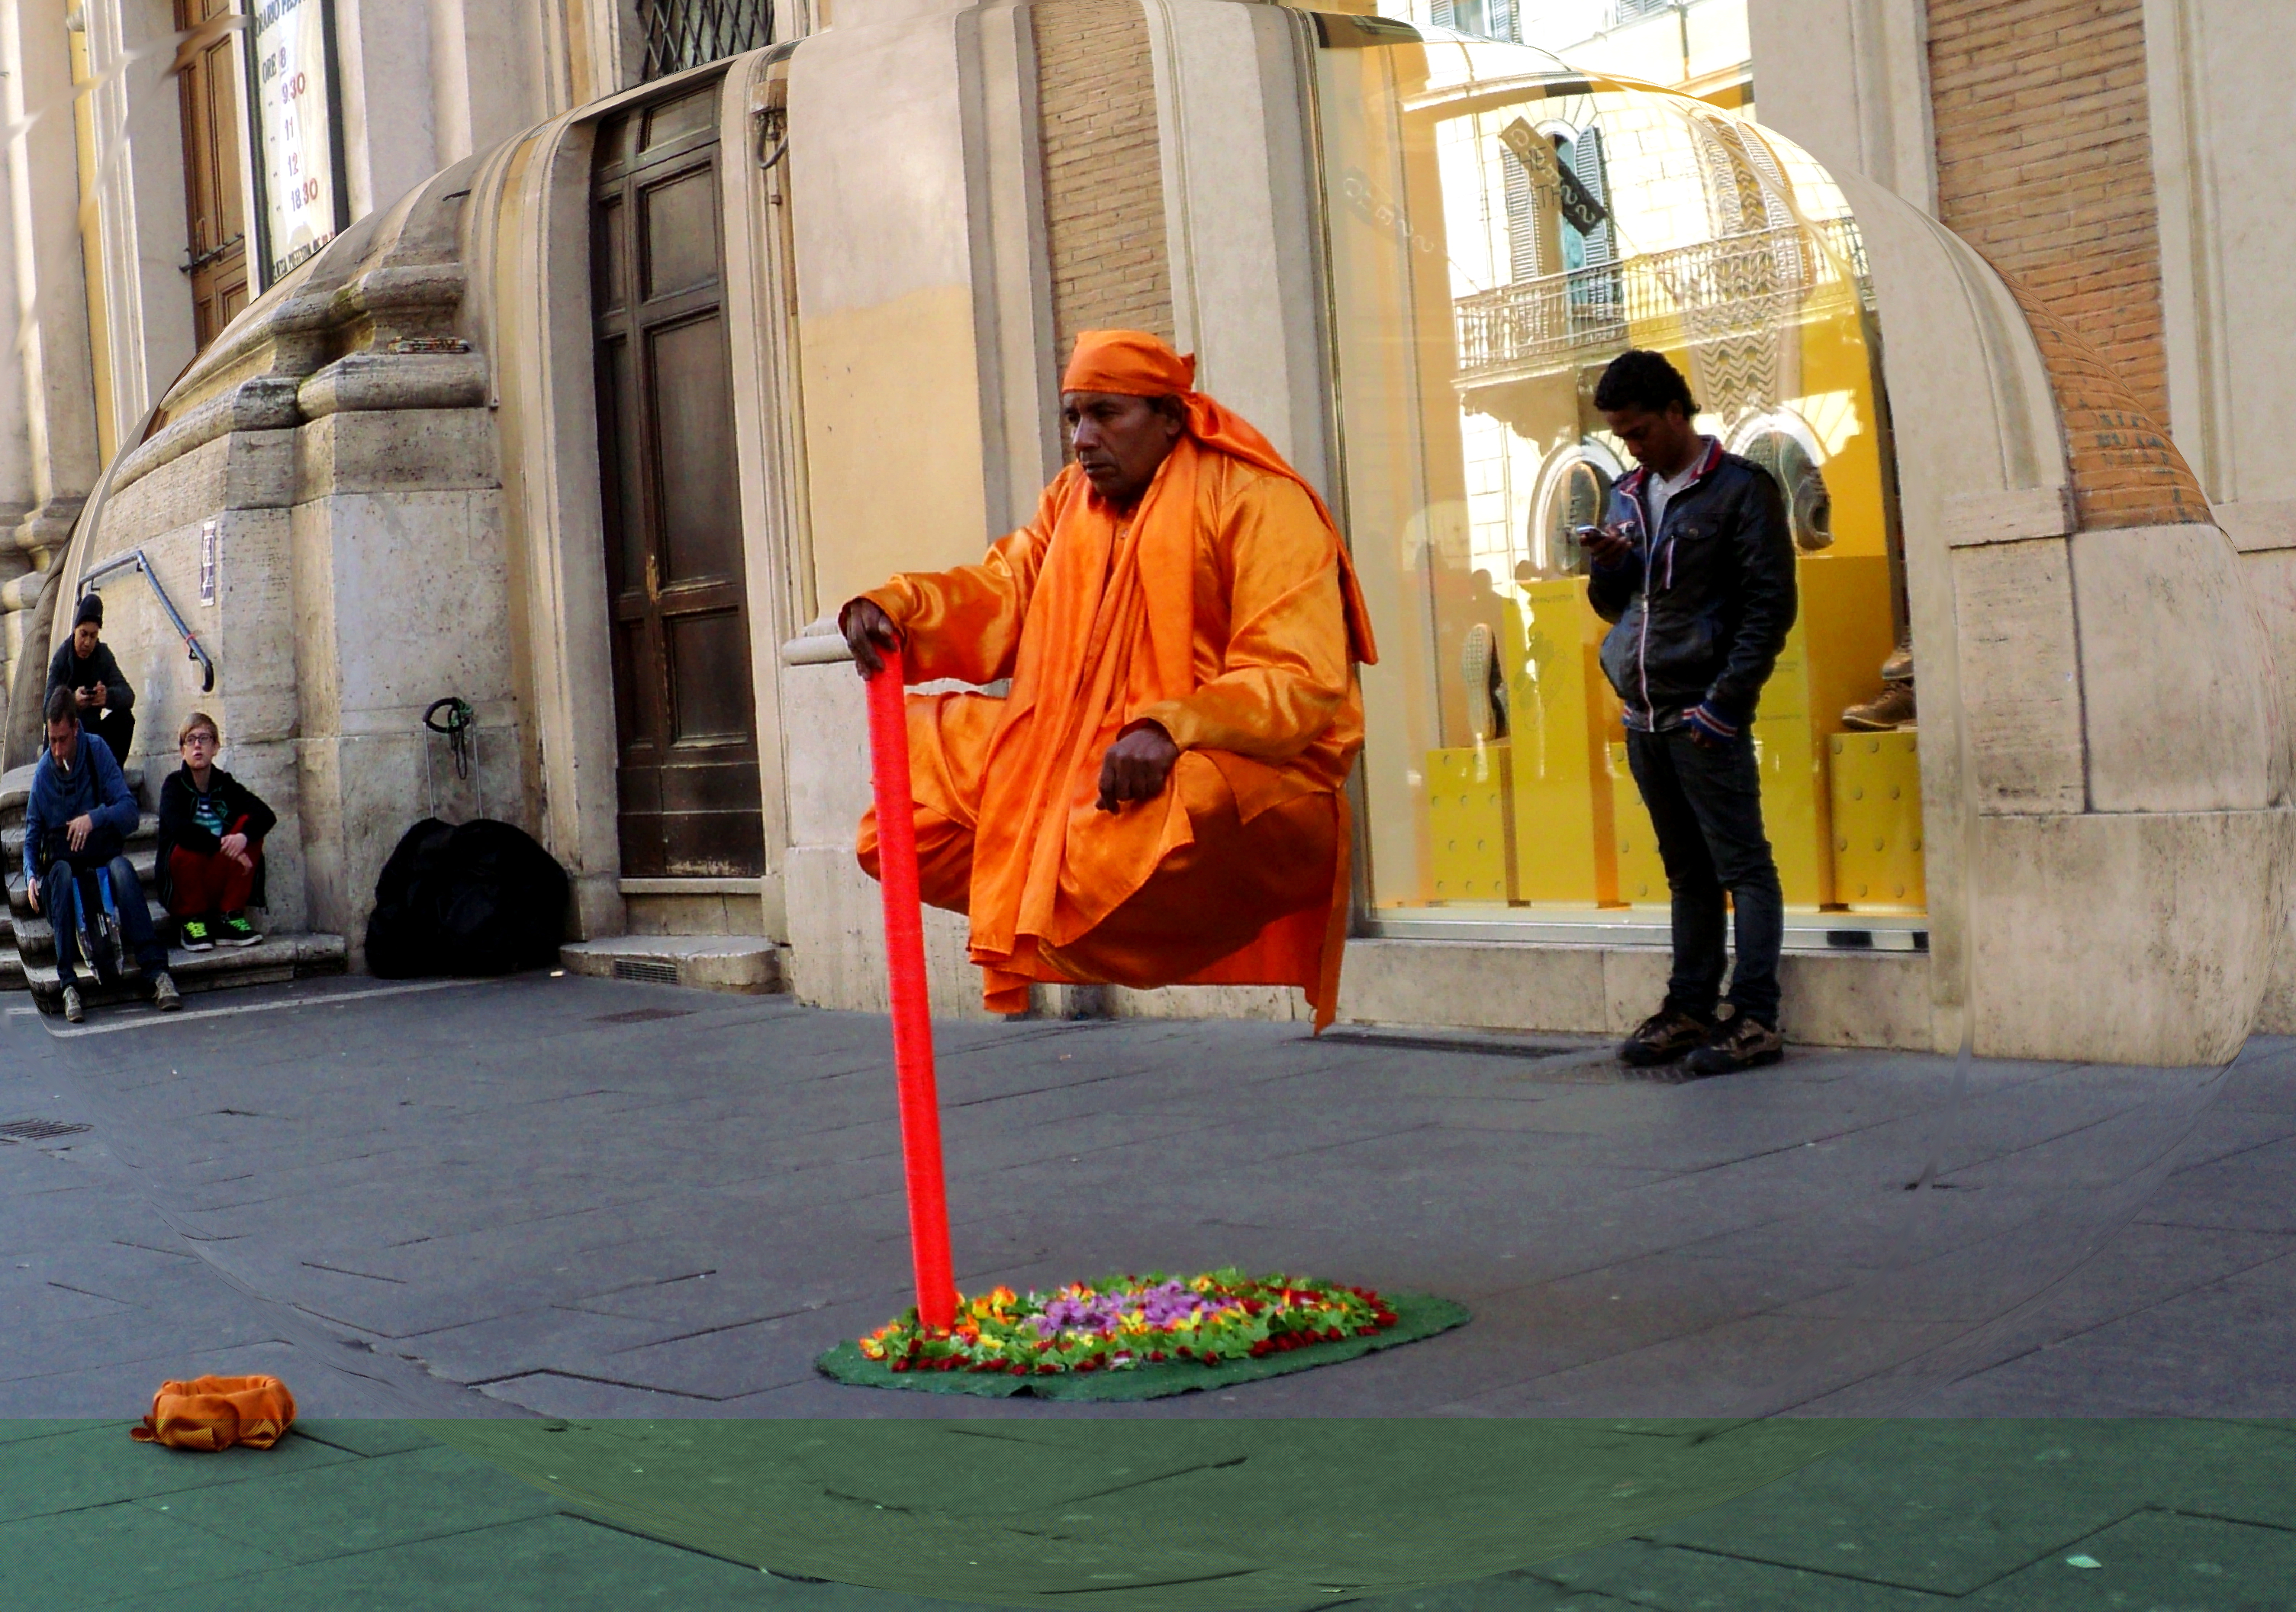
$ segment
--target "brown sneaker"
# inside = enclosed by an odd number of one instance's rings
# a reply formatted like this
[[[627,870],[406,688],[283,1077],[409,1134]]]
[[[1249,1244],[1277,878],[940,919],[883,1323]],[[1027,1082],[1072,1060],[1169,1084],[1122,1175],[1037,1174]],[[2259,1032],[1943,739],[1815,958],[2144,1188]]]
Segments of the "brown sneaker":
[[[1849,707],[1842,712],[1842,724],[1850,730],[1873,732],[1894,730],[1913,725],[1915,720],[1915,695],[1912,682],[1890,682],[1876,698]]]
[[[1686,1072],[1702,1076],[1735,1072],[1781,1061],[1784,1044],[1777,1030],[1741,1014],[1716,1027],[1705,1043],[1689,1053],[1685,1065]]]
[[[1669,1063],[1707,1042],[1716,1028],[1712,1021],[1698,1017],[1680,1009],[1665,1008],[1644,1021],[1622,1043],[1618,1053],[1621,1062],[1630,1066],[1647,1067]]]
[[[1912,682],[1915,678],[1913,652],[1909,644],[1899,644],[1881,665],[1880,675],[1885,682]]]

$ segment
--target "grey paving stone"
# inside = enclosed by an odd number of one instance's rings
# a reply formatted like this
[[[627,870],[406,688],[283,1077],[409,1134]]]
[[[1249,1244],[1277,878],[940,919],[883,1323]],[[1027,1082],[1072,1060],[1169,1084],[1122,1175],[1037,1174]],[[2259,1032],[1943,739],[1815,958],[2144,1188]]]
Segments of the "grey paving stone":
[[[274,1474],[223,1490],[189,1491],[136,1503],[148,1510],[165,1503],[173,1519],[282,1561],[306,1563],[399,1547],[413,1542],[553,1515],[560,1509],[556,1501],[508,1474],[463,1453],[435,1445],[304,1470]]]
[[[1924,1409],[1954,1415],[2128,1416],[2271,1415],[2296,1404],[2296,1263],[2285,1257],[2140,1312],[2032,1348],[2005,1363],[1985,1367],[1924,1402]]]
[[[2296,1579],[2296,1532],[2147,1509],[2126,1518],[1973,1594],[1965,1604],[1987,1612],[2111,1612],[2128,1608],[2159,1608],[2163,1612],[2265,1612],[2286,1607]]]
[[[284,1440],[267,1452],[238,1447],[217,1452],[194,1453],[136,1443],[128,1436],[129,1419],[91,1426],[66,1435],[10,1443],[0,1467],[0,1522],[58,1515],[115,1502],[164,1495],[213,1485],[229,1485],[356,1459],[340,1451],[308,1441]]]
[[[1651,1542],[1959,1598],[1997,1583],[2171,1495],[2183,1504],[2225,1506],[2257,1523],[2296,1509],[2296,1439],[2212,1422],[1956,1419],[1895,1422],[1820,1463],[1714,1510],[1653,1531]]]
[[[305,1612],[320,1606],[337,1612],[627,1612],[628,1608],[661,1608],[685,1612],[720,1612],[791,1605],[795,1587],[762,1574],[558,1514],[374,1551],[175,1589],[113,1604],[142,1612]]]
[[[1569,1590],[1598,1593],[1658,1612],[1947,1612],[1957,1604],[1950,1599],[1916,1590],[1875,1583],[1862,1579],[1700,1550],[1660,1548],[1637,1540],[1537,1566],[1532,1572]]]
[[[2296,1101],[2296,1043],[2257,1041],[2196,1131],[2194,1159],[2140,1222],[2012,1327],[1971,1331],[2062,1273],[2062,1237],[2021,1247],[1997,1188],[2076,1180],[2068,1138],[2156,1094],[2157,1076],[2032,1065],[1976,1065],[1953,1146],[1933,1146],[1951,1059],[1808,1052],[1748,1080],[1666,1086],[1597,1078],[1595,1065],[1311,1041],[1292,1025],[1121,1024],[942,1026],[952,1209],[964,1279],[1053,1282],[1111,1268],[1239,1261],[1463,1295],[1488,1316],[1435,1354],[1398,1351],[1325,1396],[1314,1373],[1264,1395],[1306,1415],[1368,1402],[1391,1410],[1635,1403],[1741,1394],[1765,1349],[1786,1349],[1784,1378],[1866,1381],[1911,1345],[1881,1323],[1948,1315],[1956,1370],[2018,1358],[1987,1390],[1990,1408],[2070,1403],[2101,1373],[2079,1363],[2152,1303],[2184,1333],[2175,1361],[2240,1358],[2247,1337],[2273,1336],[2266,1289],[2201,1289],[2282,1234],[2296,1147],[2272,1135]],[[0,1085],[102,1121],[82,1163],[0,1157],[0,1236],[29,1237],[41,1262],[0,1262],[0,1282],[64,1280],[80,1293],[0,1308],[0,1409],[40,1409],[43,1391],[120,1393],[148,1361],[273,1350],[315,1361],[323,1350],[431,1337],[443,1378],[536,1374],[759,1401],[799,1389],[812,1353],[898,1309],[907,1280],[906,1227],[883,1021],[603,982],[529,979],[267,1016],[258,1039],[216,1020],[188,1034],[51,1043],[38,1026],[8,1025],[29,1055]],[[2140,1361],[2134,1345],[2112,1357],[2119,1405],[2269,1411],[2296,1405],[2296,1385]],[[1918,1226],[1888,1197],[1892,1175],[1932,1153],[1982,1187]],[[2183,1261],[2162,1216],[2207,1216],[2215,1242]],[[144,1347],[102,1330],[105,1304],[133,1304]],[[656,1024],[600,1024],[602,1015],[653,1004],[691,1010]],[[1633,1269],[1645,1279],[1613,1318],[1604,1274]],[[322,1369],[318,1395],[338,1404],[340,1372]],[[602,1318],[561,1327],[555,1310]]]
[[[46,1418],[0,1419],[0,1445],[34,1439],[58,1437],[84,1431],[94,1425],[87,1418]]]
[[[123,1501],[0,1524],[0,1580],[11,1607],[38,1612],[77,1612],[154,1592],[166,1593],[184,1583],[214,1583],[279,1566],[283,1559],[255,1544],[220,1536],[193,1525],[173,1509],[178,1501],[140,1505]]]
[[[318,1416],[299,1413],[291,1435],[309,1439],[363,1457],[382,1456],[431,1447],[436,1442],[409,1422],[400,1419]]]

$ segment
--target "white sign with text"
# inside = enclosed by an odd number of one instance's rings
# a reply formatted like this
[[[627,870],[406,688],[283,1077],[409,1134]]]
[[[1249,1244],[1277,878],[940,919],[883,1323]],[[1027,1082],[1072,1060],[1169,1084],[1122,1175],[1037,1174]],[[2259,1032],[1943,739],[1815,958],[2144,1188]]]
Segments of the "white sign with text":
[[[324,0],[266,0],[255,18],[257,93],[271,279],[275,280],[327,244],[336,234],[338,211],[334,174],[334,133],[329,92],[329,34]]]

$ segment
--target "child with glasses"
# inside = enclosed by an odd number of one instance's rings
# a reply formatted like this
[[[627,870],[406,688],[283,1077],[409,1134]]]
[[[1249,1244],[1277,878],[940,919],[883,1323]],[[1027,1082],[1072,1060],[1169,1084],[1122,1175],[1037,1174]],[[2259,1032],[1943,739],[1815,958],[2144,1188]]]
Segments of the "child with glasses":
[[[208,713],[193,711],[179,729],[178,742],[183,765],[165,781],[160,794],[157,867],[163,901],[179,925],[181,944],[189,951],[210,950],[215,945],[250,946],[262,939],[247,911],[259,890],[263,839],[277,821],[272,810],[214,761],[220,745],[218,726]]]

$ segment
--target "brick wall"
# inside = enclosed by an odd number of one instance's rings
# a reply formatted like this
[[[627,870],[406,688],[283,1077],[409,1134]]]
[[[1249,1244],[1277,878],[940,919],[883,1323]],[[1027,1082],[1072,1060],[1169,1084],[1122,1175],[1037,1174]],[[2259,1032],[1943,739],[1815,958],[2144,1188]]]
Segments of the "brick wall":
[[[2034,320],[2064,420],[2083,526],[2126,526],[2208,518],[2197,485],[2167,437],[2168,407],[2156,207],[2152,175],[2142,0],[1927,0],[1940,218],[2011,280]]]
[[[1146,22],[1138,0],[1061,0],[1032,9],[1037,58],[1039,117],[1056,350],[1064,364],[1077,331],[1096,328],[1139,328],[1172,341],[1174,329],[1155,94]]]

